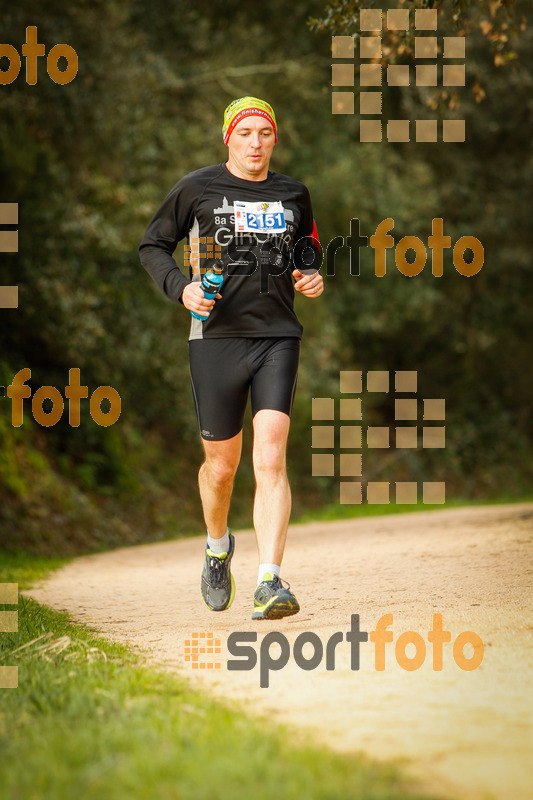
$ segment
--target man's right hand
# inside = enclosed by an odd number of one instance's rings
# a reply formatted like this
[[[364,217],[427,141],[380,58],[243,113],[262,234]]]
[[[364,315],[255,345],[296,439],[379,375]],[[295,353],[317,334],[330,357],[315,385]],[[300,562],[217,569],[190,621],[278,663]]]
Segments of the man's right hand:
[[[193,311],[206,318],[208,317],[216,300],[206,298],[199,282],[193,281],[186,285],[183,291],[182,296],[183,305],[189,310]],[[217,294],[215,299],[221,299],[221,295]]]

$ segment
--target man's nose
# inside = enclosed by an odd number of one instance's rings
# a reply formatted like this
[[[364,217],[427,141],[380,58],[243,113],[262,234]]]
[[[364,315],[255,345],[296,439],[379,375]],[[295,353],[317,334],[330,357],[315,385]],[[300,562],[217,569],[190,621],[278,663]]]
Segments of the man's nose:
[[[258,132],[253,132],[252,135],[252,146],[255,147],[259,147],[261,143],[260,141],[260,137]]]

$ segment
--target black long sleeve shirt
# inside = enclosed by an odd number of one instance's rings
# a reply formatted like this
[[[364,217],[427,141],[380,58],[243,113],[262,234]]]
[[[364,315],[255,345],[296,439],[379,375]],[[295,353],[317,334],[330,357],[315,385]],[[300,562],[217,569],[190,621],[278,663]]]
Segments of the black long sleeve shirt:
[[[270,171],[264,181],[249,181],[234,176],[223,163],[193,171],[177,182],[151,220],[139,248],[141,263],[167,297],[174,302],[180,300],[184,288],[191,280],[198,281],[213,258],[222,257],[227,263],[221,293],[209,317],[203,322],[192,318],[189,338],[254,337],[301,336],[303,329],[294,312],[293,263],[290,255],[296,242],[316,233],[309,193],[305,185],[288,176]],[[182,272],[173,257],[178,242],[187,237],[185,265],[189,267],[189,278]]]

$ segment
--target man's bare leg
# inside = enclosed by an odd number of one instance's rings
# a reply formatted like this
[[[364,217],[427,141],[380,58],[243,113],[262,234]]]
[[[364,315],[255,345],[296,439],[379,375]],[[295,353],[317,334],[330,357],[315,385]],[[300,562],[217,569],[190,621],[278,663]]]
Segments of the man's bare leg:
[[[240,460],[242,439],[242,431],[231,439],[220,441],[207,441],[202,439],[206,458],[199,471],[199,484],[204,516],[208,532],[208,541],[201,581],[202,597],[209,608],[214,611],[223,611],[232,604],[235,592],[235,585],[230,566],[234,551],[235,542],[232,534],[226,529],[235,473]]]
[[[257,537],[260,561],[258,585],[254,595],[254,611],[251,619],[277,619],[295,614],[301,607],[289,587],[285,588],[280,581],[279,574],[284,552],[291,506],[291,493],[286,471],[286,447],[290,421],[289,416],[279,411],[264,409],[254,415],[254,435],[253,458],[256,487],[254,506],[254,524]]]
[[[254,431],[253,462],[256,485],[253,516],[258,545],[260,563],[272,563],[280,565],[283,557],[291,508],[291,493],[286,471],[286,447],[291,417],[282,412],[265,408],[256,413],[253,420]]]
[[[240,460],[242,445],[242,431],[230,439],[219,441],[209,441],[202,439],[205,455],[205,460],[200,469],[198,479],[205,522],[210,535],[214,539],[223,537],[226,532],[228,516],[235,474]]]

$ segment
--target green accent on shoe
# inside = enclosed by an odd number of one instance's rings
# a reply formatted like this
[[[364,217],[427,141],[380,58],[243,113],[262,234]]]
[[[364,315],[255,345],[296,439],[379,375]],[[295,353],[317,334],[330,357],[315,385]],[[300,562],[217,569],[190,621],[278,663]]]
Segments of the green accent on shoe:
[[[230,567],[235,547],[235,538],[229,531],[230,543],[230,548],[228,553],[215,554],[207,546],[201,580],[201,594],[206,605],[213,611],[223,611],[230,607],[235,595],[235,584]]]
[[[300,609],[299,603],[294,595],[290,590],[290,586],[284,587],[280,578],[272,573],[265,573],[262,580],[256,589],[254,595],[254,605],[255,609],[252,615],[252,619],[278,619],[296,614]]]

